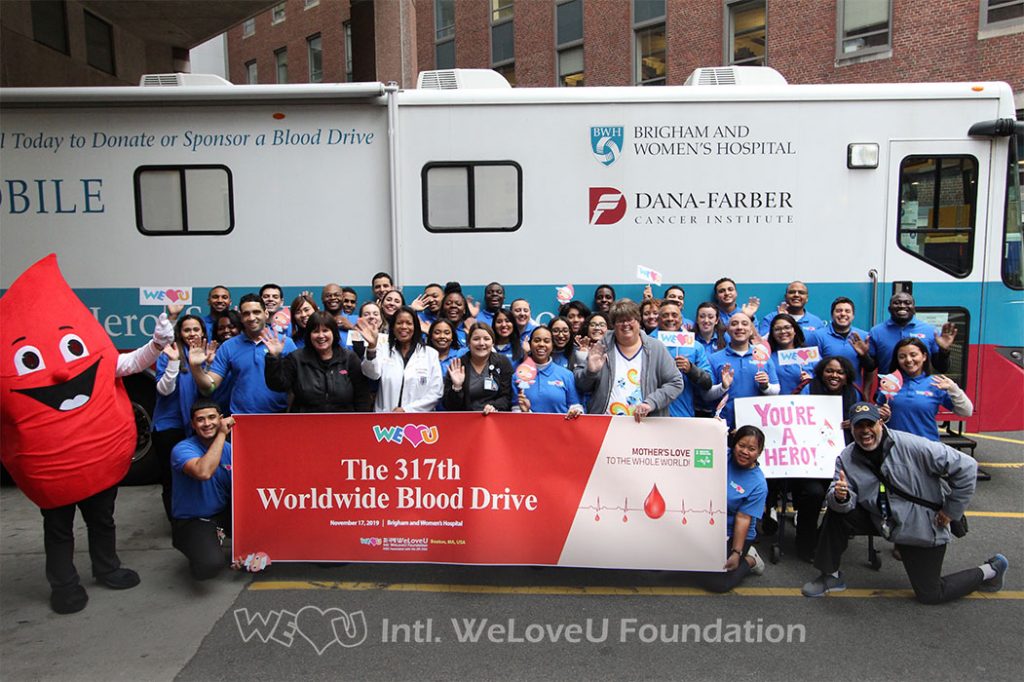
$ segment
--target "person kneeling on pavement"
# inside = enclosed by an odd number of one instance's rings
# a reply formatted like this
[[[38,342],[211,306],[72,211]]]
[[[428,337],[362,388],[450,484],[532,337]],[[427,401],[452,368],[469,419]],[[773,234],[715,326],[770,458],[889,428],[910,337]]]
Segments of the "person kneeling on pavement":
[[[231,417],[222,417],[218,404],[211,399],[197,399],[191,409],[191,424],[195,435],[175,445],[172,452],[172,545],[187,557],[192,575],[197,581],[215,577],[228,563],[222,545],[225,529],[230,529],[231,461],[231,444],[226,441],[235,420]]]
[[[758,464],[758,460],[764,449],[765,435],[758,427],[744,424],[729,436],[730,451],[727,470],[727,560],[721,573],[698,573],[698,580],[705,589],[714,592],[725,592],[737,586],[748,574],[763,575],[766,566],[753,545],[756,535],[756,523],[764,511],[767,492],[766,480]]]
[[[939,442],[885,428],[876,405],[860,402],[852,406],[849,414],[854,442],[847,446],[837,459],[836,471],[826,496],[827,510],[821,527],[814,562],[822,575],[802,587],[803,596],[817,597],[847,589],[839,565],[850,535],[878,534],[894,543],[902,555],[902,562],[918,601],[925,604],[937,604],[955,600],[976,590],[994,592],[1002,588],[1009,561],[1000,553],[978,566],[941,577],[946,546],[951,539],[951,522],[962,519],[975,488],[977,465],[972,458]]]

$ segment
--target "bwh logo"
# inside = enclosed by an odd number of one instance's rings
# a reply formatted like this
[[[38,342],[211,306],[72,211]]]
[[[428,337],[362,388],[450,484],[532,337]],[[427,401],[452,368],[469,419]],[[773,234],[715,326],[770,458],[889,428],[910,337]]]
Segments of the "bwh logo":
[[[589,192],[589,212],[591,225],[609,225],[617,223],[624,217],[626,209],[626,198],[620,190],[610,187],[590,187]]]
[[[590,130],[591,148],[596,160],[607,167],[613,164],[620,156],[623,144],[624,131],[622,126],[592,126]]]

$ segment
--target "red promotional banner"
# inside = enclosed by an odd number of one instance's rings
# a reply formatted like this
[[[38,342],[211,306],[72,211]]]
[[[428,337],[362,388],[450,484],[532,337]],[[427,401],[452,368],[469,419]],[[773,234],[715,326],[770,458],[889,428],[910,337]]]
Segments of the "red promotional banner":
[[[376,414],[339,415],[238,415],[233,435],[233,540],[235,557],[263,551],[272,561],[345,561],[576,566],[720,571],[725,558],[725,427],[715,420],[661,418],[637,424],[632,419],[592,416],[570,421],[559,415],[454,413]]]

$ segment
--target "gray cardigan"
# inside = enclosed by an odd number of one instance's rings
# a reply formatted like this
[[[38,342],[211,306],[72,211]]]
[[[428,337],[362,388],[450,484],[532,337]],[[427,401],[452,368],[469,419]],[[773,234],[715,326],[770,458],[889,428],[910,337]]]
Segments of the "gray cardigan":
[[[653,407],[651,416],[667,416],[669,406],[683,390],[683,379],[672,358],[664,345],[641,330],[643,360],[640,379],[642,399]],[[608,350],[606,362],[599,372],[590,374],[586,362],[574,370],[577,389],[581,394],[591,393],[587,410],[588,414],[606,414],[615,372],[616,348],[613,330],[605,334],[603,341]]]
[[[892,483],[907,493],[931,502],[942,503],[942,509],[953,521],[961,518],[974,492],[977,464],[972,458],[943,444],[911,434],[884,428],[882,443],[884,454],[880,471]],[[841,513],[848,513],[858,505],[869,513],[877,530],[881,525],[881,514],[877,502],[880,482],[865,461],[863,455],[854,455],[859,446],[854,443],[847,446],[838,457],[834,477],[826,496],[828,509]],[[912,502],[890,491],[888,495],[892,516],[899,525],[892,539],[894,543],[925,547],[932,547],[947,544],[951,538],[950,529],[935,527],[936,512],[929,508]],[[835,483],[838,479],[840,468],[845,471],[849,486],[848,500],[841,503],[835,500]]]

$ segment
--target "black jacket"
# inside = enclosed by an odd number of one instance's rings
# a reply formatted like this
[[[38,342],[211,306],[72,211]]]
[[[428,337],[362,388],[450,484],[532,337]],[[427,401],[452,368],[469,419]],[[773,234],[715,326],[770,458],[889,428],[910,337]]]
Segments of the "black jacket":
[[[512,387],[513,372],[511,362],[505,355],[492,352],[482,375],[486,380],[488,373],[497,385],[496,390],[487,391],[481,396],[470,396],[470,375],[475,373],[472,368],[469,354],[463,355],[460,359],[466,371],[466,378],[462,389],[457,392],[453,390],[449,371],[445,373],[444,382],[443,405],[446,411],[480,411],[486,404],[490,404],[500,411],[511,411],[513,402]]]
[[[304,347],[282,358],[266,355],[265,378],[267,386],[272,390],[292,393],[289,412],[311,413],[320,412],[368,412],[372,410],[368,381],[362,374],[359,358],[352,351],[345,348],[334,347],[333,355],[327,362],[321,361],[315,350],[309,347]]]

